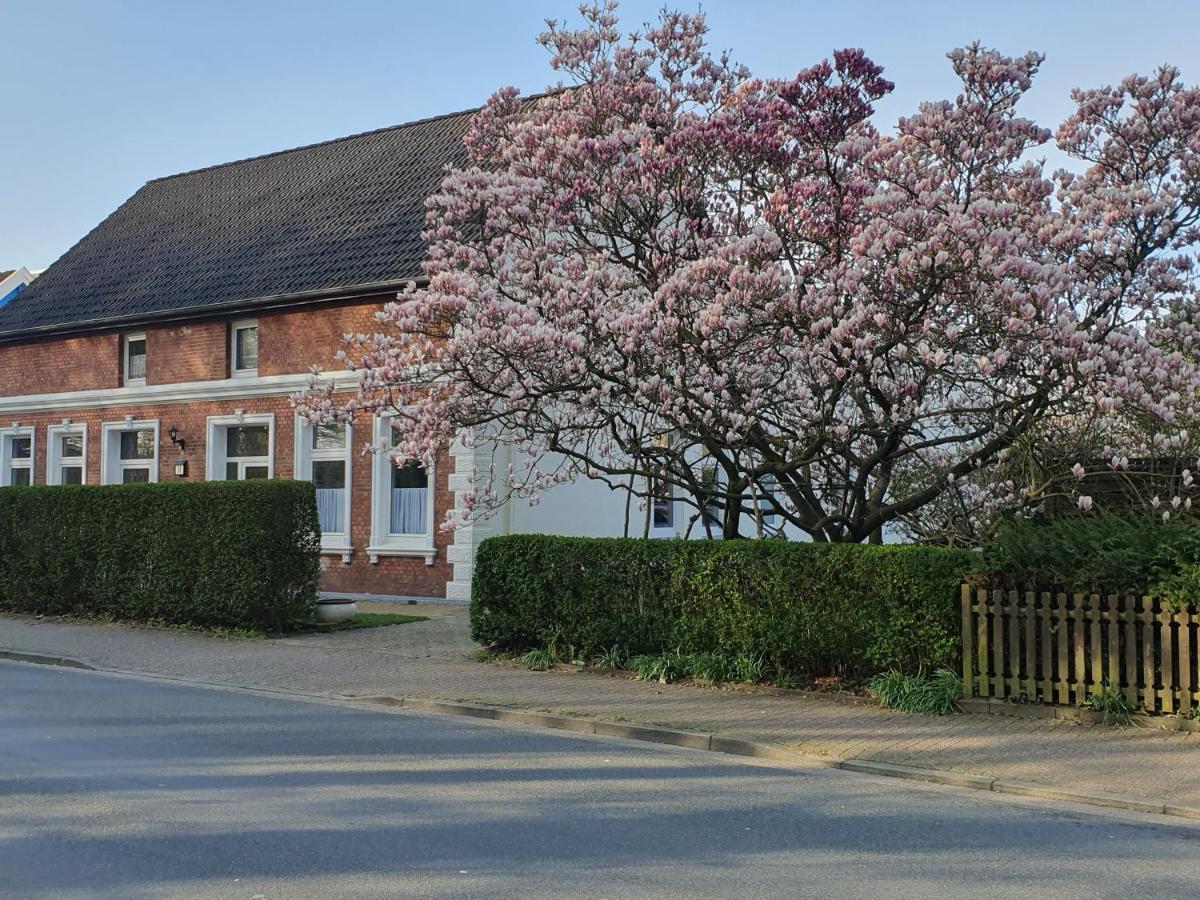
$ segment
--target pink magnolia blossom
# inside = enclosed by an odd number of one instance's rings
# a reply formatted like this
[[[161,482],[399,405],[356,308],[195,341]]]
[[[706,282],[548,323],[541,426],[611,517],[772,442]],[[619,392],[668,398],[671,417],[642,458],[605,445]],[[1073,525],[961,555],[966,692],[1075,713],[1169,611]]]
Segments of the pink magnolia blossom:
[[[377,334],[350,336],[345,360],[359,375],[357,395],[347,404],[329,389],[309,393],[303,409],[314,418],[387,411],[403,426],[399,456],[431,458],[455,439],[496,452],[470,504],[472,516],[582,476],[646,498],[666,484],[703,521],[732,536],[763,507],[817,540],[863,540],[885,526],[912,518],[950,492],[970,506],[969,487],[990,473],[986,504],[1028,504],[1049,490],[1004,468],[1017,444],[1098,434],[1114,469],[1150,455],[1196,455],[1184,424],[1196,417],[1200,378],[1194,253],[1200,234],[1200,91],[1182,86],[1173,67],[1073,95],[1075,112],[1053,133],[1017,113],[1043,59],[1035,52],[1012,58],[975,44],[948,54],[959,85],[955,99],[925,102],[884,134],[874,123],[873,104],[893,87],[862,50],[843,50],[787,79],[762,78],[707,50],[705,17],[668,11],[637,35],[621,38],[613,2],[584,6],[579,29],[552,21],[539,39],[565,83],[534,99],[503,88],[479,111],[466,137],[471,162],[448,175],[428,204],[426,276],[381,312]],[[1074,171],[1047,172],[1039,160],[1052,137],[1076,163]]]

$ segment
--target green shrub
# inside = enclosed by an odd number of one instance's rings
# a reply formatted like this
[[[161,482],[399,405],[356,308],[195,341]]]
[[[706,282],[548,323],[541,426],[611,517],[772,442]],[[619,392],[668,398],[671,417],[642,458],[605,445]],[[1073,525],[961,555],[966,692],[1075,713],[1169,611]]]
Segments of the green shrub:
[[[906,675],[894,670],[874,676],[869,683],[870,692],[885,706],[909,712],[942,715],[958,708],[957,699],[962,696],[962,681],[955,672],[943,668],[937,670],[931,677]]]
[[[1091,691],[1087,699],[1080,705],[1084,708],[1102,713],[1102,724],[1128,725],[1132,723],[1135,708],[1119,689],[1112,687],[1106,679],[1099,689]]]
[[[1066,515],[1043,520],[1010,522],[1002,527],[977,557],[974,577],[985,584],[1035,589],[1109,593],[1149,593],[1162,597],[1175,607],[1194,604],[1200,596],[1200,527],[1192,518],[1124,517],[1111,514],[1090,513],[1085,515]]]
[[[716,653],[741,661],[733,680],[760,680],[768,673],[863,675],[890,666],[913,670],[956,664],[959,653],[959,586],[970,565],[970,551],[935,547],[816,544],[775,541],[667,541],[516,535],[485,540],[477,554],[471,610],[472,635],[480,644],[508,650],[547,646],[553,638],[568,642],[590,657],[618,643],[628,657],[681,653]]]
[[[281,629],[309,618],[315,606],[320,542],[314,488],[308,481],[265,481],[85,486],[10,487],[0,490],[0,608],[31,613],[90,615],[176,624]]]

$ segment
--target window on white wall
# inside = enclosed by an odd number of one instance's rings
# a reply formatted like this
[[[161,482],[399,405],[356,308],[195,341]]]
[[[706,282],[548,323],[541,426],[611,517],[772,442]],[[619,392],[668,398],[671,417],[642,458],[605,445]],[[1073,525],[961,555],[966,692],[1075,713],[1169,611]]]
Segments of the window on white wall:
[[[123,366],[124,384],[128,386],[145,385],[146,371],[146,337],[144,333],[125,335],[123,343]]]
[[[253,320],[244,320],[233,323],[231,327],[231,339],[230,356],[233,376],[257,375],[259,347],[257,322]]]
[[[65,485],[86,483],[86,457],[87,433],[85,425],[64,424],[47,428],[47,483]]]
[[[433,533],[434,501],[433,472],[415,460],[400,460],[385,448],[394,448],[400,439],[387,418],[378,418],[375,427],[376,446],[382,450],[374,454],[372,485],[372,538],[368,552],[373,562],[381,555],[423,555],[427,563],[432,563],[434,554]]]
[[[0,435],[0,486],[22,486],[34,483],[34,444],[35,436],[33,427],[13,426]]]
[[[651,529],[658,532],[668,532],[673,535],[675,531],[675,501],[673,485],[664,481],[656,480],[651,483]]]
[[[119,423],[106,423],[102,425],[101,481],[105,484],[124,483],[145,483],[158,481],[158,446],[159,426],[157,420],[135,421],[131,418]]]
[[[316,490],[323,549],[347,553],[351,550],[350,539],[351,506],[352,502],[351,471],[352,426],[339,424],[315,425],[303,418],[296,418],[296,457],[295,470],[297,478],[313,481]]]
[[[231,416],[207,417],[207,445],[206,476],[208,480],[246,480],[274,477],[274,414],[246,414],[238,412]]]

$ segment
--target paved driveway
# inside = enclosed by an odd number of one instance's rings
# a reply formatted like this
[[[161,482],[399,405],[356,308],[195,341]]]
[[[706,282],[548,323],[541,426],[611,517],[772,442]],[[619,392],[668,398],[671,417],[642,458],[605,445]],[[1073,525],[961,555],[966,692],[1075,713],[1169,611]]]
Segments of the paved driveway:
[[[577,897],[820,897],[963,898],[1186,897],[1200,884],[1200,829],[1190,824],[1160,825],[1130,816],[1101,816],[829,771],[780,769],[694,752],[403,713],[392,713],[0,661],[0,895],[17,898],[72,898]]]

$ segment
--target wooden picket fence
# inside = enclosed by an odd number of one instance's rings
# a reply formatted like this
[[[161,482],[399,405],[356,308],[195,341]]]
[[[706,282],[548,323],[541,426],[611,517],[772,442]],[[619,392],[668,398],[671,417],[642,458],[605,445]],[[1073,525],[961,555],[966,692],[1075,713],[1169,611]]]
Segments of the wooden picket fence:
[[[963,584],[961,592],[964,696],[1077,706],[1105,684],[1120,691],[1134,706],[1149,712],[1188,714],[1200,703],[1200,674],[1197,670],[1200,612],[1167,609],[1154,597],[1005,590]]]

